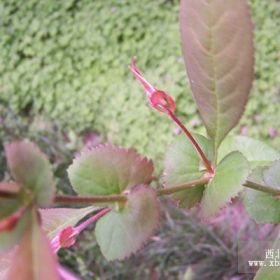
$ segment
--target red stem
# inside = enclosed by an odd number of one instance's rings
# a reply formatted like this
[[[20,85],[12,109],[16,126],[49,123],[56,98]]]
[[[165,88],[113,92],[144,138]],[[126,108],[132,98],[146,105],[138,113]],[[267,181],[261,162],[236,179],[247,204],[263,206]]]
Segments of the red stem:
[[[80,226],[75,227],[75,228],[78,232],[79,234],[82,231],[88,226],[92,223],[96,221],[104,215],[110,211],[111,211],[111,208],[106,208],[100,211],[95,215],[91,217],[84,222],[79,225]]]
[[[177,117],[173,112],[167,109],[169,115],[172,119],[183,131],[190,140],[194,146],[202,160],[208,172],[212,174],[214,173],[214,171],[209,161],[206,157],[204,153],[197,142],[188,130]]]

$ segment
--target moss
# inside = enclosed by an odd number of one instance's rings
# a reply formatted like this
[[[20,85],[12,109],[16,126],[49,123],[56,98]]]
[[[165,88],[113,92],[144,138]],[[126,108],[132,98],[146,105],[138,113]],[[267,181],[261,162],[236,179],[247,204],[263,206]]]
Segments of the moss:
[[[178,8],[178,1],[154,0],[120,1],[88,0],[82,1],[28,0],[22,3],[16,0],[2,0],[0,6],[2,20],[0,24],[0,80],[1,96],[15,112],[29,111],[33,114],[47,115],[69,129],[74,129],[77,133],[92,128],[99,130],[110,141],[127,146],[135,146],[139,151],[160,160],[165,146],[172,138],[174,126],[163,116],[149,109],[145,102],[144,94],[142,90],[129,72],[127,66],[132,56],[138,55],[139,64],[146,76],[160,88],[167,90],[177,99],[178,113],[187,124],[191,125],[197,118],[197,113],[186,82],[185,71],[181,56],[177,18]],[[280,18],[276,8],[276,1],[251,0],[256,27],[256,83],[252,99],[249,103],[242,125],[256,124],[256,116],[263,128],[268,126],[266,115],[268,111],[274,124],[279,125],[279,118],[271,101],[279,102],[275,88],[279,81],[276,74],[279,63],[277,59],[279,52],[278,29]],[[257,132],[250,131],[251,134],[262,134],[257,127]],[[199,124],[195,130],[204,130]]]

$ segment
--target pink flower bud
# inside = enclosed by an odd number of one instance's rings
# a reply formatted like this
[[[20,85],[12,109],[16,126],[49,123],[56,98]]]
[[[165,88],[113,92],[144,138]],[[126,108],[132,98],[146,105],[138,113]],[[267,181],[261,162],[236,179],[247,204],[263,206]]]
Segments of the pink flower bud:
[[[174,113],[176,108],[175,102],[173,98],[163,91],[155,88],[146,80],[136,65],[136,58],[134,57],[131,62],[130,66],[129,67],[132,72],[138,81],[140,81],[146,92],[150,105],[157,110],[164,113],[169,114],[169,111],[170,112]]]

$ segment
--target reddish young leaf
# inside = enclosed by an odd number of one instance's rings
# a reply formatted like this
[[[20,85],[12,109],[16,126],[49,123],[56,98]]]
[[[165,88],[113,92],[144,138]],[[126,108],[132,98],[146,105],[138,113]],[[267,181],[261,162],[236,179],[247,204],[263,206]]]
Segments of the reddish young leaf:
[[[5,146],[6,155],[9,167],[14,178],[21,184],[23,188],[30,189],[34,193],[36,201],[40,207],[47,207],[52,201],[55,190],[51,166],[50,165],[45,155],[41,152],[37,146],[28,140],[23,140],[25,141],[14,142]]]
[[[209,136],[214,140],[215,151],[223,139],[226,135],[238,122],[244,110],[252,84],[254,59],[253,58],[253,25],[251,19],[248,5],[246,0],[182,0],[180,10],[180,25],[183,54],[194,98],[197,104],[199,111],[206,126]]]
[[[68,173],[70,181],[77,193],[82,194],[100,195],[117,194],[138,184],[144,183],[148,184],[152,180],[153,166],[153,162],[141,156],[133,149],[127,149],[109,145],[104,145],[88,150],[84,150],[78,158],[74,160],[72,165],[68,168]]]
[[[28,280],[59,280],[58,267],[55,256],[51,250],[48,239],[43,231],[40,227],[37,220],[37,215],[35,209],[29,222],[29,225],[24,234],[13,259],[9,270],[7,273],[7,279]]]

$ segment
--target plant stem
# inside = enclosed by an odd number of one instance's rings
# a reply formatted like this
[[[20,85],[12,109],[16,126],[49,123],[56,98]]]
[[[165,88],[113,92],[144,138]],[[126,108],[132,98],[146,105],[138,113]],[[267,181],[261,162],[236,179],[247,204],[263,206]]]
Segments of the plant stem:
[[[82,204],[87,203],[85,204],[94,203],[119,202],[124,202],[127,200],[127,196],[123,194],[118,194],[120,195],[110,195],[86,196],[81,196],[61,195],[57,195],[54,200],[54,202],[58,203],[75,204]],[[202,178],[177,185],[172,187],[166,188],[164,188],[157,190],[157,195],[160,196],[167,195],[180,191],[198,186],[208,183],[209,179],[209,178],[204,177],[206,178]]]
[[[172,187],[164,188],[157,190],[158,196],[167,195],[177,192],[187,189],[195,187],[202,185],[203,185],[209,182],[209,178],[205,177],[202,178],[184,183],[182,184],[176,185]]]
[[[117,195],[107,195],[87,196],[83,196],[63,195],[56,195],[54,201],[56,203],[79,204],[84,204],[84,203],[88,204],[97,203],[116,202],[124,202],[127,200],[127,196],[123,194],[119,194]]]
[[[103,209],[93,216],[92,216],[88,219],[79,225],[74,228],[77,230],[78,234],[86,228],[91,224],[98,220],[100,218],[111,210],[110,208],[105,208]]]
[[[255,190],[260,191],[274,195],[280,195],[280,188],[275,188],[268,186],[260,184],[250,181],[247,180],[243,185],[244,186]]]
[[[3,198],[16,198],[18,195],[18,193],[13,191],[10,191],[0,190],[0,197]]]
[[[203,162],[208,172],[212,174],[214,173],[214,171],[211,165],[211,164],[207,158],[197,142],[192,135],[179,119],[172,111],[168,110],[168,113],[171,118],[183,131],[189,139],[197,151]]]
[[[85,196],[61,195],[56,195],[54,199],[54,203],[70,204],[74,205],[83,204],[106,203],[123,202],[127,202],[127,195],[123,194],[118,194],[116,195],[107,195]],[[202,178],[194,180],[188,182],[173,186],[173,187],[164,188],[157,190],[157,195],[160,196],[169,195],[173,193],[203,185],[208,183],[210,179],[209,177],[202,177]],[[280,188],[275,188],[268,186],[249,181],[247,181],[242,185],[245,187],[271,194],[273,195],[280,196]],[[6,191],[0,190],[0,198],[16,198],[18,194],[17,192]]]

